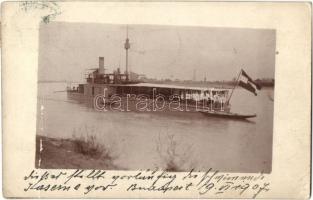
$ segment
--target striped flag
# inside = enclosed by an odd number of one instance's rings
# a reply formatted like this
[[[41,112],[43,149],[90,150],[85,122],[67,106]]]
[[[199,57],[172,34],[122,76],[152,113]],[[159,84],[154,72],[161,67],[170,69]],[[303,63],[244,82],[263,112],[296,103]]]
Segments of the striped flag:
[[[240,76],[238,85],[242,87],[255,94],[256,97],[257,95],[256,90],[260,90],[261,88],[262,87],[250,78],[244,70],[241,70],[241,74]]]

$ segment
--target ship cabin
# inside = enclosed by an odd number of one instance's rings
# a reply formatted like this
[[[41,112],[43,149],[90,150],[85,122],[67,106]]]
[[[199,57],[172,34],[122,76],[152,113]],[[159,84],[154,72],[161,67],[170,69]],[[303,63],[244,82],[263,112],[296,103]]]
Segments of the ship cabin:
[[[104,57],[99,57],[99,68],[89,69],[93,71],[86,74],[85,77],[87,81],[87,83],[92,84],[124,84],[137,83],[134,81],[130,81],[128,72],[124,73],[121,73],[120,68],[117,68],[117,70],[114,70],[113,73],[105,73],[104,62]]]
[[[121,97],[125,97],[129,95],[136,98],[140,95],[145,95],[147,98],[152,99],[157,95],[162,95],[166,101],[176,101],[177,99],[189,105],[204,105],[216,110],[224,110],[228,104],[227,100],[228,100],[229,89],[219,88],[190,87],[161,84],[145,83],[129,80],[128,73],[121,73],[119,68],[112,73],[104,73],[104,58],[99,56],[99,68],[91,69],[92,72],[87,73],[85,78],[87,83],[83,84],[79,84],[77,88],[68,88],[68,94],[71,96],[80,95],[86,98],[91,98],[97,95],[104,95],[104,97],[109,99],[114,95],[118,95]]]

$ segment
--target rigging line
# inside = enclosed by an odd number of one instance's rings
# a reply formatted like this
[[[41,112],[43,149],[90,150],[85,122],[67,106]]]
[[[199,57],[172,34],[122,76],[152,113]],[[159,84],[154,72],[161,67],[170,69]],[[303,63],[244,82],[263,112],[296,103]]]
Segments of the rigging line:
[[[242,68],[239,73],[234,86],[231,92],[230,96],[226,102],[228,105],[229,103],[229,102],[232,96],[234,91],[238,84],[239,79],[242,73]]]

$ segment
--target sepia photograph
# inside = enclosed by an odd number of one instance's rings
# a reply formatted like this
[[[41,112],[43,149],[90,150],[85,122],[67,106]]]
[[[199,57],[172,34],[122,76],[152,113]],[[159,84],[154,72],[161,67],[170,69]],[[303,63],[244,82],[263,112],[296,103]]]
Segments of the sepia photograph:
[[[204,171],[210,168],[217,169],[223,172],[258,173],[270,174],[272,170],[273,130],[275,74],[275,58],[279,53],[276,49],[276,29],[159,25],[115,24],[68,22],[60,22],[40,23],[39,30],[36,139],[36,153],[35,166],[39,169],[83,169],[128,170],[157,169],[172,172],[186,172],[192,170]]]
[[[212,2],[199,1],[179,2],[155,2],[137,1],[133,2],[81,1],[22,1],[1,3],[1,49],[3,148],[3,197],[8,198],[108,198],[131,199],[135,198],[162,199],[307,199],[311,196],[312,76],[311,38],[312,32],[311,4],[304,2]]]

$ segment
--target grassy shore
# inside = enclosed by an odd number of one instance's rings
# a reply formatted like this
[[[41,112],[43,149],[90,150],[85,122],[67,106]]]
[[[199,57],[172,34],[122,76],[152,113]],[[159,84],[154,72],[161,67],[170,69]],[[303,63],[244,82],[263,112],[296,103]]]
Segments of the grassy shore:
[[[53,169],[104,169],[108,170],[113,169],[117,169],[119,168],[112,163],[114,159],[106,149],[102,146],[95,144],[93,140],[85,140],[76,138],[70,139],[66,139],[52,138],[36,135],[36,168]]]

